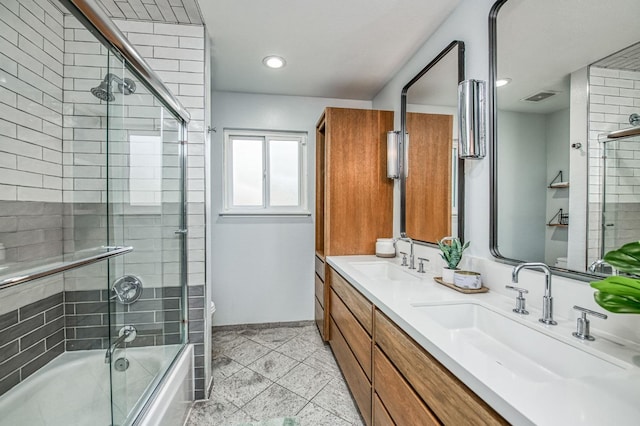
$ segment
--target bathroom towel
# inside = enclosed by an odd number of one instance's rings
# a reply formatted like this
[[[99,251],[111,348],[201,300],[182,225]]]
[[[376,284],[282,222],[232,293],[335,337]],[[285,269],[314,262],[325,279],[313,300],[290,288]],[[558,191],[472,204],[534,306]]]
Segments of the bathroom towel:
[[[292,417],[280,417],[282,418],[277,418],[251,423],[243,423],[236,426],[300,426],[299,419]]]

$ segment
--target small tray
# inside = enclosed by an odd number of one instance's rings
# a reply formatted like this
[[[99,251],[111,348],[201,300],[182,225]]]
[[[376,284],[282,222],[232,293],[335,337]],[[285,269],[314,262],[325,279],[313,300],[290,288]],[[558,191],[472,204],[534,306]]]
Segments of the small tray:
[[[442,277],[433,277],[434,281],[440,284],[457,291],[462,293],[469,294],[481,293],[485,293],[489,291],[489,288],[482,286],[481,288],[477,289],[471,289],[458,287],[454,284],[450,283],[448,283],[442,280]]]

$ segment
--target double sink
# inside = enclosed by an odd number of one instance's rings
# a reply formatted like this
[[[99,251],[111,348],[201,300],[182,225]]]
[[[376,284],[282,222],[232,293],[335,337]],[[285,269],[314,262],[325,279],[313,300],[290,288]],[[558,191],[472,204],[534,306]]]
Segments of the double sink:
[[[585,377],[596,374],[600,375],[625,370],[620,366],[583,350],[578,345],[574,346],[555,336],[548,327],[532,321],[525,321],[520,315],[487,306],[471,298],[469,302],[423,302],[411,303],[411,309],[421,318],[427,321],[430,327],[437,330],[438,334],[446,343],[449,350],[456,353],[462,358],[476,365],[481,365],[489,375],[493,373],[510,376],[515,380],[523,380],[529,382],[546,382],[562,379],[569,379]],[[351,262],[350,266],[370,279],[396,282],[403,281],[420,281],[419,277],[390,262],[380,261],[371,262]]]

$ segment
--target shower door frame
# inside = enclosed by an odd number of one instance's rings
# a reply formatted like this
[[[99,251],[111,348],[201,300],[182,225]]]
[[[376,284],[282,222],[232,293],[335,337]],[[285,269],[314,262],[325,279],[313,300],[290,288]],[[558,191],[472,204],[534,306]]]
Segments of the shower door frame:
[[[184,333],[180,348],[169,366],[157,383],[159,383],[142,405],[128,417],[132,424],[138,424],[149,410],[153,402],[157,397],[162,383],[187,348],[189,340],[189,331],[188,310],[189,312],[187,257],[187,200],[186,193],[187,171],[187,147],[188,125],[191,119],[191,115],[178,99],[174,96],[161,79],[124,35],[98,5],[92,0],[59,0],[61,4],[105,46],[125,64],[126,68],[138,78],[175,118],[179,124],[179,158],[181,170],[181,180],[180,201],[181,207],[179,227],[175,232],[180,235],[181,243],[180,276],[183,302],[181,307]]]

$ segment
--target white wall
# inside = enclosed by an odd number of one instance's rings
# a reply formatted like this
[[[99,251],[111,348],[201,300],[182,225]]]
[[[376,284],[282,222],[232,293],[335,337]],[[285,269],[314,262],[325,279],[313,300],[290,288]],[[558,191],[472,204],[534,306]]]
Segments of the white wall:
[[[571,73],[570,106],[570,144],[580,143],[581,147],[577,149],[571,149],[569,154],[570,162],[569,180],[570,184],[569,201],[569,209],[571,213],[568,239],[567,260],[568,268],[574,270],[586,270],[586,254],[585,249],[587,242],[587,209],[585,209],[585,200],[587,200],[588,186],[588,156],[589,148],[587,142],[588,127],[584,125],[588,118],[588,110],[587,106],[589,97],[587,67]]]
[[[500,141],[498,152],[498,176],[518,176],[513,179],[498,179],[498,215],[500,219],[500,227],[498,246],[501,254],[509,258],[540,261],[544,260],[546,217],[546,198],[547,188],[545,115],[506,111],[500,111],[497,133]]]
[[[212,299],[217,306],[213,325],[241,324],[309,320],[314,318],[313,306],[314,246],[314,217],[286,218],[252,218],[222,217],[218,215],[222,207],[222,159],[223,129],[228,128],[304,131],[308,133],[309,206],[311,211],[315,211],[314,201],[315,185],[315,126],[324,108],[328,106],[362,108],[371,108],[371,101],[339,100],[335,99],[212,92],[212,125],[218,130],[211,136],[211,163],[212,185],[211,189],[212,241],[211,257],[212,267]]]
[[[561,169],[563,173],[563,181],[569,181],[569,165],[570,143],[569,124],[570,110],[568,108],[545,115],[546,139],[546,184],[548,185]],[[546,227],[546,233],[544,253],[544,262],[550,265],[554,265],[558,257],[567,257],[568,239],[569,228],[559,227]],[[547,223],[562,207],[564,213],[570,212],[569,220],[571,224],[571,212],[569,208],[569,200],[570,188],[550,189],[545,187],[546,197],[546,219]]]
[[[487,19],[493,0],[463,0],[441,26],[379,93],[373,100],[373,107],[377,109],[390,109],[400,112],[400,94],[403,86],[412,78],[453,40],[465,41],[466,67],[467,78],[488,80],[488,50]],[[465,193],[466,213],[465,238],[471,242],[469,254],[489,257],[490,253],[488,244],[489,236],[489,161],[467,161],[465,167]],[[400,115],[395,113],[395,128],[400,129]],[[396,213],[393,227],[397,231],[399,220]],[[397,202],[393,213],[398,211]]]

